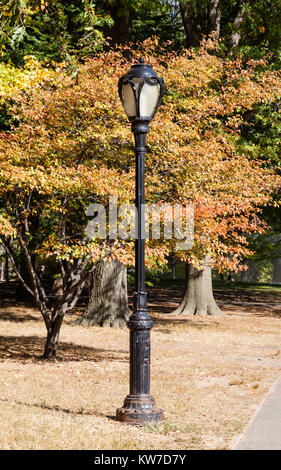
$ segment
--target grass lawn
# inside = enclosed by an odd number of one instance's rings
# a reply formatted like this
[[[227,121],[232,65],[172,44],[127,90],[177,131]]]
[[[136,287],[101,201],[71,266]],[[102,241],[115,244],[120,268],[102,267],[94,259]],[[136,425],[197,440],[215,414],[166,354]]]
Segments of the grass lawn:
[[[232,289],[234,290],[238,290],[252,292],[262,292],[276,294],[280,296],[281,296],[281,285],[275,284],[271,284],[249,283],[242,283],[237,282],[233,283],[232,282],[228,283],[225,281],[217,281],[217,280],[212,282],[215,289],[222,290],[226,290],[228,291]]]
[[[167,419],[159,424],[135,427],[120,423],[115,420],[115,409],[121,406],[128,391],[128,371],[129,367],[128,342],[128,330],[78,326],[73,323],[81,311],[77,310],[67,316],[62,326],[57,362],[49,363],[40,361],[45,339],[45,327],[38,311],[23,304],[13,305],[13,299],[2,301],[0,312],[0,449],[224,449],[231,448],[232,442],[243,431],[261,400],[281,373],[280,331],[281,319],[280,297],[271,293],[253,294],[258,305],[248,306],[238,293],[238,302],[233,301],[233,291],[228,305],[227,292],[216,291],[217,300],[226,314],[224,318],[173,316],[165,314],[173,309],[180,297],[180,290],[151,288],[149,310],[156,324],[151,333],[152,350],[151,391],[156,400],[157,406],[163,408]]]

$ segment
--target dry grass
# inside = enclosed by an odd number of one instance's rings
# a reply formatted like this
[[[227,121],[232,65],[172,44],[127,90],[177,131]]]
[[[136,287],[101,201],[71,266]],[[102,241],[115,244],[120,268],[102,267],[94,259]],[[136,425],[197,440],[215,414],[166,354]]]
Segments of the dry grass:
[[[281,371],[280,336],[281,318],[274,316],[249,314],[242,311],[229,310],[226,318],[218,319],[207,317],[174,317],[157,313],[153,315],[155,326],[152,332],[152,392],[158,406],[164,408],[166,420],[156,425],[149,425],[141,428],[119,423],[114,418],[116,408],[121,406],[128,391],[128,331],[93,327],[74,326],[76,315],[68,316],[62,327],[58,354],[60,361],[53,363],[46,363],[38,360],[44,346],[45,329],[39,313],[34,309],[18,306],[2,308],[0,312],[0,449],[214,449],[227,449],[231,444],[231,440],[239,435],[251,417],[259,403]]]

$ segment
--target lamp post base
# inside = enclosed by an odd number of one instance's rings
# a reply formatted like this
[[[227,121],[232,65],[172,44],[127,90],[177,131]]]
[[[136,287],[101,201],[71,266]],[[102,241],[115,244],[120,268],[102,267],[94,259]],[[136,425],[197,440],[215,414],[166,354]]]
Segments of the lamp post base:
[[[164,414],[162,410],[155,407],[155,399],[150,395],[142,394],[140,395],[128,395],[125,399],[123,407],[117,409],[116,416],[117,420],[123,422],[134,425],[144,425],[150,422],[156,423],[157,422],[164,419]]]

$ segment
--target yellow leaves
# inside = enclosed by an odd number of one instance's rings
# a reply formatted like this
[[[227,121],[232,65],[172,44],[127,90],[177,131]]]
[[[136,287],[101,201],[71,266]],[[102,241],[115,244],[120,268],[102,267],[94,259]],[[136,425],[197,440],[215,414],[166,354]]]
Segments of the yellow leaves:
[[[260,63],[251,60],[248,69],[244,68],[241,59],[225,62],[209,51],[217,45],[211,41],[204,41],[199,52],[186,51],[182,54],[165,53],[153,39],[140,46],[137,56],[143,55],[167,84],[167,93],[151,125],[147,139],[146,170],[146,202],[193,202],[195,217],[195,241],[192,252],[182,254],[195,262],[207,253],[218,259],[218,264],[234,268],[243,254],[247,253],[245,233],[262,231],[264,227],[253,220],[260,206],[270,201],[272,191],[280,187],[280,178],[276,178],[273,171],[266,171],[257,163],[237,154],[234,143],[242,120],[243,112],[262,100],[268,100],[281,93],[281,80],[277,73],[269,72],[258,75],[256,71]],[[120,51],[109,51],[79,64],[78,82],[68,75],[63,65],[54,64],[48,68],[38,64],[34,57],[27,57],[25,68],[19,71],[6,65],[0,81],[0,100],[7,102],[10,98],[15,102],[13,111],[18,120],[18,127],[2,135],[0,141],[0,191],[2,196],[18,191],[27,194],[34,188],[56,214],[67,216],[67,211],[59,205],[59,198],[65,195],[75,198],[92,197],[107,204],[109,194],[125,202],[133,200],[135,163],[130,125],[123,112],[117,93],[118,79],[129,66]],[[104,247],[96,243],[84,245],[73,239],[67,244],[56,238],[48,241],[43,252],[69,258],[90,254],[93,261],[103,254]],[[170,244],[155,245],[150,240],[147,253],[147,263],[164,262]],[[112,256],[130,264],[133,259],[133,248],[128,242],[112,244]],[[160,55],[154,54],[155,46]]]
[[[32,91],[36,87],[40,86],[40,84],[46,80],[55,84],[58,85],[61,78],[59,75],[64,68],[64,64],[59,64],[56,70],[49,68],[45,68],[39,63],[35,57],[30,55],[25,57],[25,66],[20,69],[4,63],[0,64],[0,103],[5,103],[8,99],[17,100],[20,98],[19,96],[22,91]]]
[[[0,235],[4,236],[5,237],[10,237],[10,236],[14,237],[16,233],[15,229],[14,228],[10,222],[7,216],[0,213]]]

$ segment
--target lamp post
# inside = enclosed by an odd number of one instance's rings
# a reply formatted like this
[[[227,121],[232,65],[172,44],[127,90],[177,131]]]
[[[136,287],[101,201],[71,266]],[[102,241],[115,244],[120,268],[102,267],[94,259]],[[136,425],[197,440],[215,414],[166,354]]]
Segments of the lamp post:
[[[132,130],[135,140],[136,166],[136,207],[137,211],[136,222],[137,233],[135,243],[135,278],[134,311],[127,324],[130,330],[130,393],[125,399],[123,407],[118,409],[116,415],[118,420],[137,425],[141,425],[147,422],[156,422],[164,418],[162,410],[156,408],[154,399],[150,394],[150,333],[153,323],[147,312],[147,307],[145,285],[145,219],[144,214],[145,192],[145,165],[144,161],[146,149],[145,144],[147,134],[149,130],[149,124],[156,112],[159,105],[165,89],[164,81],[158,77],[154,70],[141,59],[140,63],[133,65],[129,72],[120,78],[118,86],[119,94],[124,110],[132,125]]]

